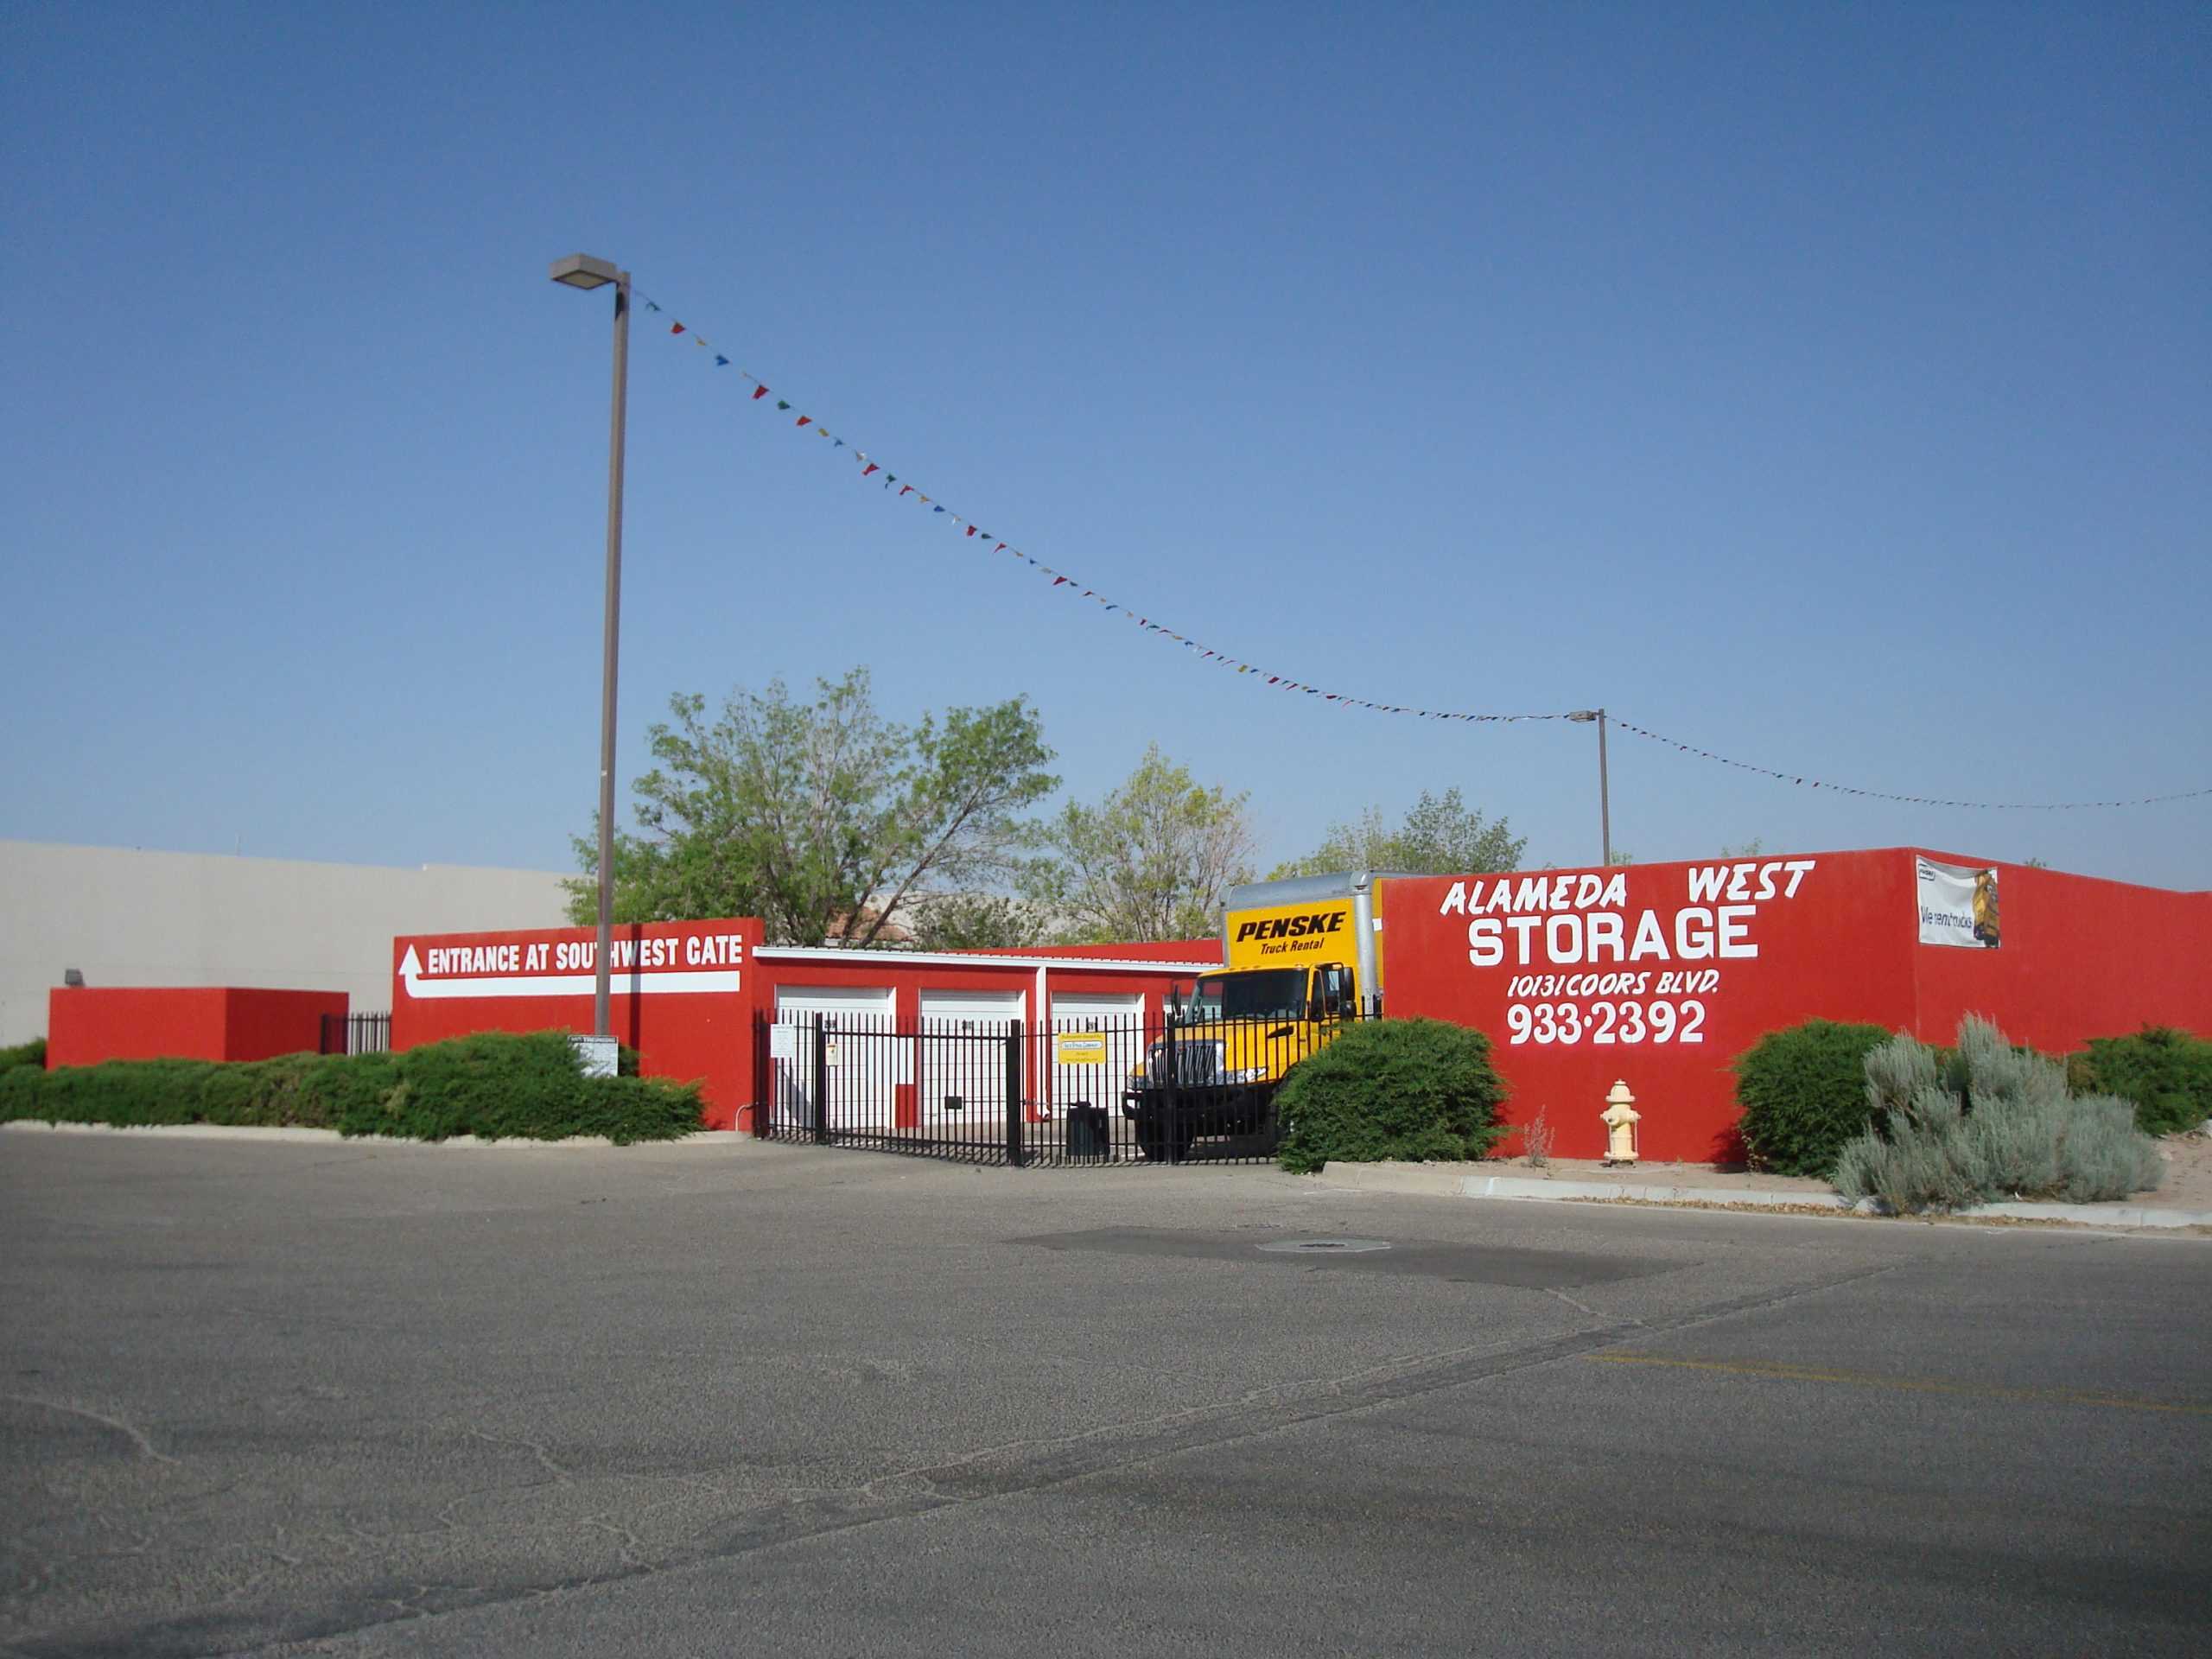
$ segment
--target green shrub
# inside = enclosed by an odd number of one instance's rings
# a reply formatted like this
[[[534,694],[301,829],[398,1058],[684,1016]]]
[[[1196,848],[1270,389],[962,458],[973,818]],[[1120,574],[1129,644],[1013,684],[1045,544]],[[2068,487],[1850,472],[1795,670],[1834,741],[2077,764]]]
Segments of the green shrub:
[[[47,1042],[44,1038],[37,1038],[21,1045],[0,1048],[0,1071],[19,1067],[43,1070],[46,1063]]]
[[[1868,1099],[1867,1055],[1889,1037],[1882,1027],[1815,1020],[1768,1033],[1734,1061],[1739,1129],[1753,1167],[1789,1175],[1827,1178],[1846,1141],[1866,1129],[1875,1112]]]
[[[1432,1019],[1378,1020],[1354,1026],[1289,1071],[1278,1093],[1281,1166],[1295,1173],[1313,1173],[1332,1161],[1453,1160],[1481,1157],[1503,1132],[1494,1119],[1506,1088],[1490,1062],[1490,1040],[1478,1031]]]
[[[0,1071],[0,1118],[97,1122],[122,1126],[193,1123],[335,1128],[344,1134],[439,1140],[466,1134],[486,1139],[603,1135],[620,1143],[677,1137],[697,1129],[702,1109],[696,1088],[658,1079],[585,1077],[565,1033],[486,1033],[397,1052],[336,1056],[296,1054],[258,1062],[222,1063],[173,1059],[128,1061],[41,1071],[20,1067]]]
[[[2013,1047],[1993,1024],[1971,1015],[1961,1024],[1957,1049],[1948,1056],[1902,1034],[1871,1052],[1864,1061],[1868,1099],[1882,1111],[1882,1122],[1845,1143],[1832,1178],[1839,1192],[1853,1199],[1874,1198],[1895,1213],[1955,1209],[2003,1198],[2056,1198],[2072,1202],[2112,1201],[2158,1185],[2164,1169],[2156,1145],[2136,1128],[2134,1107],[2113,1096],[2070,1093],[2065,1067],[2042,1055]]]
[[[2175,1028],[2148,1027],[2130,1036],[2090,1039],[2085,1052],[2069,1057],[2069,1083],[2077,1092],[2108,1094],[2133,1103],[2139,1128],[2157,1136],[2193,1129],[2212,1117],[2212,1044]]]

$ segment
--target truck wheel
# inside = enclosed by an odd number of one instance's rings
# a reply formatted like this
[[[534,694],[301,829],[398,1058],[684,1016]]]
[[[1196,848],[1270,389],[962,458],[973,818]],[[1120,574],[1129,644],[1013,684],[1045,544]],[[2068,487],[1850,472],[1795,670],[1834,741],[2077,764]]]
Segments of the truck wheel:
[[[1195,1136],[1194,1127],[1186,1122],[1176,1122],[1171,1126],[1167,1114],[1153,1109],[1140,1116],[1136,1126],[1136,1141],[1141,1155],[1147,1161],[1179,1163],[1186,1159]]]

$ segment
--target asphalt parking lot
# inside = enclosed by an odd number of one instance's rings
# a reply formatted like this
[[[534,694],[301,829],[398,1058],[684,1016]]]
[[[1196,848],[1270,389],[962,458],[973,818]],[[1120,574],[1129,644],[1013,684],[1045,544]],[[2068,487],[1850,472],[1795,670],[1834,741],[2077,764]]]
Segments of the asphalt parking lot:
[[[2212,1240],[1398,1197],[1249,1168],[1009,1172],[751,1142],[584,1152],[14,1133],[0,1135],[0,1648],[11,1654],[730,1654],[2198,1653],[2212,1643]]]

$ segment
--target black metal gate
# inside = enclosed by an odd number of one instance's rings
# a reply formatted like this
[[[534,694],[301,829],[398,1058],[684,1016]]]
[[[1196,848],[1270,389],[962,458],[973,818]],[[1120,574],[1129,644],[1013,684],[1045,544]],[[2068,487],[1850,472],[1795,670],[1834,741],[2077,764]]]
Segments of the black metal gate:
[[[962,1029],[898,1028],[878,1018],[817,1014],[759,1024],[755,1052],[763,1058],[758,1133],[763,1137],[891,1151],[982,1164],[1116,1166],[1272,1162],[1279,1139],[1273,1082],[1290,1065],[1326,1042],[1344,1021],[1255,1022],[1248,1027],[1180,1019],[1096,1019],[1045,1027],[987,1020],[961,1021]]]
[[[322,1015],[321,1019],[320,1052],[327,1056],[389,1052],[391,1046],[391,1014],[386,1012]]]

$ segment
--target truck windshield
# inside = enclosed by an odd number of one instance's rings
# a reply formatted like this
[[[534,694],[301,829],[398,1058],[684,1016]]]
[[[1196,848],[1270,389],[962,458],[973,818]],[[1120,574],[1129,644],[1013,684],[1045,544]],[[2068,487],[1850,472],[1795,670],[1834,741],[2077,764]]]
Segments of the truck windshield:
[[[1304,968],[1253,971],[1198,979],[1187,1006],[1191,1017],[1266,1020],[1303,1019],[1306,1010],[1307,975]]]

